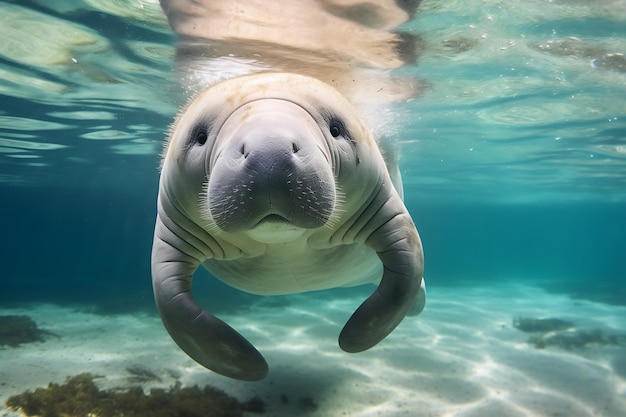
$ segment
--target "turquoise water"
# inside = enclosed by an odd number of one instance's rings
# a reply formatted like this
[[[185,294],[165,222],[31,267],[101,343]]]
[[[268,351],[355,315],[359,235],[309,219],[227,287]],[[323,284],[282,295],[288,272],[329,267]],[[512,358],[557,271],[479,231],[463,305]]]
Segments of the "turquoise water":
[[[420,95],[396,106],[386,121],[399,150],[407,206],[415,218],[426,249],[426,274],[432,284],[471,285],[511,279],[536,282],[566,291],[573,290],[626,304],[626,244],[626,59],[626,7],[623,1],[583,2],[423,2],[413,20],[401,28],[419,37],[421,50],[416,63],[396,70],[397,75],[419,79]],[[156,2],[94,1],[76,2],[1,2],[3,42],[0,46],[0,159],[1,219],[5,237],[2,299],[51,299],[78,291],[86,294],[68,299],[100,298],[124,285],[149,299],[149,258],[160,154],[169,124],[188,96],[174,64],[176,39]]]
[[[397,144],[407,206],[415,220],[424,244],[427,279],[435,298],[438,288],[487,288],[504,283],[534,285],[555,295],[605,303],[608,310],[626,307],[626,46],[626,2],[622,0],[582,1],[424,1],[413,19],[400,28],[418,37],[420,49],[416,63],[394,70],[396,76],[418,79],[419,95],[395,105],[386,120],[387,135]],[[0,306],[9,308],[35,302],[92,308],[109,313],[145,311],[154,313],[149,265],[161,151],[169,124],[191,93],[175,68],[176,40],[157,2],[124,0],[32,1],[0,1],[0,229],[2,233]],[[227,288],[200,271],[195,294],[216,306],[215,311],[260,300]]]

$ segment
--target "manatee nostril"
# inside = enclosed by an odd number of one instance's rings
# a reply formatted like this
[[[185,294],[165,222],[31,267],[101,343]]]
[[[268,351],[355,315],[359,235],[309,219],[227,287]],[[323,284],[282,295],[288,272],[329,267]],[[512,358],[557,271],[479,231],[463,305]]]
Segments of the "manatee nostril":
[[[292,149],[293,153],[297,153],[300,149],[296,143],[292,143]]]
[[[248,156],[245,149],[245,144],[241,144],[240,148],[239,149],[240,154],[245,158]]]

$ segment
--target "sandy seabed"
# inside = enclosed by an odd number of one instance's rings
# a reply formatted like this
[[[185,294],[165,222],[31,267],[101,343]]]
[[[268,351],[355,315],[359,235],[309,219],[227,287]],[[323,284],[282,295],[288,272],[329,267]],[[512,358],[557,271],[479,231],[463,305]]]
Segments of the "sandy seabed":
[[[570,417],[587,416],[626,417],[626,344],[596,344],[569,350],[552,346],[540,349],[526,342],[530,336],[511,325],[514,317],[556,317],[574,322],[578,328],[622,336],[626,334],[626,308],[550,294],[534,287],[504,284],[496,287],[454,289],[430,287],[426,309],[419,317],[407,317],[391,335],[375,348],[359,354],[346,354],[337,346],[337,336],[346,320],[362,300],[355,298],[331,298],[314,293],[282,298],[277,302],[270,297],[239,312],[220,316],[245,336],[264,354],[270,366],[270,375],[262,382],[239,382],[215,374],[194,363],[170,339],[157,316],[146,314],[99,315],[71,308],[45,304],[26,308],[0,309],[0,314],[27,314],[42,328],[54,333],[43,342],[25,344],[15,348],[0,347],[0,417],[11,417],[21,415],[3,407],[8,396],[56,382],[63,383],[66,377],[86,372],[102,376],[95,381],[104,389],[137,385],[136,378],[128,369],[142,369],[153,373],[161,379],[141,383],[145,389],[152,387],[170,388],[179,381],[183,386],[212,385],[242,400],[257,396],[267,403],[266,416],[322,416],[326,417],[421,416],[498,417],[536,416]]]

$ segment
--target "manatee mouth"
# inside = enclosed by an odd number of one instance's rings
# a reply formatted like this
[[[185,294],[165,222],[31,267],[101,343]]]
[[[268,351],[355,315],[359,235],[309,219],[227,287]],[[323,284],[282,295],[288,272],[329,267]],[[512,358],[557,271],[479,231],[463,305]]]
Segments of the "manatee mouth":
[[[285,217],[275,214],[271,214],[266,216],[259,221],[255,227],[260,226],[267,223],[278,224],[292,224]]]
[[[326,141],[316,121],[301,107],[288,101],[275,99],[265,99],[252,102],[238,109],[227,119],[219,133],[220,149],[212,161],[207,191],[207,203],[211,218],[220,229],[227,232],[248,232],[252,235],[262,235],[265,241],[273,233],[280,235],[296,235],[304,230],[323,227],[332,215],[336,200],[334,175],[325,151]]]
[[[294,240],[306,232],[307,228],[299,227],[290,222],[282,216],[272,214],[267,216],[250,229],[245,231],[246,234],[253,239],[265,243],[282,243],[289,242]]]

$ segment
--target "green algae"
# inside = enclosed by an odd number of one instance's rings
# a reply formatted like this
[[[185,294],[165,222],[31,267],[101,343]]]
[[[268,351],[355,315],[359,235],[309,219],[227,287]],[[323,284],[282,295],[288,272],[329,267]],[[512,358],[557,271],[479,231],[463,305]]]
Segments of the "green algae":
[[[558,347],[567,350],[573,350],[586,348],[594,345],[599,346],[618,346],[626,343],[626,337],[614,334],[608,334],[598,329],[594,329],[589,331],[580,330],[569,332],[563,332],[543,333],[532,336],[528,339],[528,343],[534,345],[536,348],[541,349],[552,346]]]
[[[570,329],[575,327],[574,323],[564,320],[556,318],[530,318],[516,317],[513,321],[513,326],[519,330],[524,332],[535,333],[541,332],[542,333],[553,331],[558,331]]]
[[[22,344],[36,342],[43,342],[45,335],[57,335],[45,330],[39,329],[37,325],[29,316],[23,315],[5,315],[0,317],[0,346],[7,346],[15,348]]]
[[[618,334],[611,334],[599,329],[582,330],[577,328],[573,322],[568,321],[557,318],[545,318],[544,319],[515,317],[513,321],[513,326],[521,331],[532,334],[526,342],[538,349],[543,349],[549,347],[556,347],[568,350],[577,350],[586,348],[594,345],[599,346],[617,346],[626,344],[626,336]]]
[[[8,398],[6,406],[27,416],[52,417],[146,417],[243,417],[245,413],[262,413],[265,409],[264,402],[256,397],[246,402],[242,402],[211,386],[200,387],[196,386],[182,388],[179,384],[167,390],[153,388],[147,395],[141,387],[135,387],[124,390],[119,389],[101,390],[94,384],[95,375],[84,373],[67,378],[63,385],[50,383],[47,388],[37,388],[34,392],[28,391]]]

